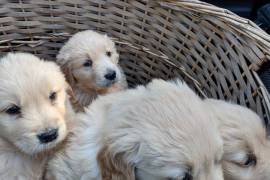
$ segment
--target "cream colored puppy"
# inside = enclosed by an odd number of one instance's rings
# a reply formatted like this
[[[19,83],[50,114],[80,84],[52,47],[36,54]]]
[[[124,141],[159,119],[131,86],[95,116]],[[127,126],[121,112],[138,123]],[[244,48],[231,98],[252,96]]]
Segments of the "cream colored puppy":
[[[76,110],[88,105],[100,94],[105,94],[119,91],[127,87],[125,76],[120,66],[118,65],[119,55],[116,50],[114,42],[106,35],[103,35],[96,32],[90,30],[86,30],[78,33],[73,36],[69,40],[62,48],[59,53],[57,57],[57,63],[61,66],[64,73],[74,92],[75,96],[78,101],[78,105],[75,105]]]
[[[78,114],[77,121],[82,123],[72,131],[74,135],[70,140],[70,143],[64,152],[58,154],[55,158],[50,161],[48,169],[49,179],[67,180],[78,179],[135,180],[135,178],[141,180],[166,180],[170,179],[174,180],[223,180],[221,164],[221,160],[223,153],[222,139],[214,122],[208,114],[204,110],[203,101],[188,87],[180,82],[174,83],[161,80],[155,80],[145,87],[140,86],[135,89],[117,93],[99,98],[88,107],[85,114]]]
[[[0,180],[38,180],[42,178],[44,172],[48,154],[59,144],[64,140],[67,134],[67,120],[72,116],[72,112],[66,92],[67,88],[67,84],[62,73],[57,65],[51,62],[45,62],[33,55],[24,53],[9,53],[8,55],[0,59]]]
[[[270,142],[267,138],[266,131],[264,127],[263,122],[259,117],[259,116],[250,110],[244,107],[237,105],[218,100],[209,99],[205,100],[206,104],[213,113],[220,124],[220,131],[222,135],[224,142],[224,154],[223,163],[224,175],[226,180],[270,180]]]

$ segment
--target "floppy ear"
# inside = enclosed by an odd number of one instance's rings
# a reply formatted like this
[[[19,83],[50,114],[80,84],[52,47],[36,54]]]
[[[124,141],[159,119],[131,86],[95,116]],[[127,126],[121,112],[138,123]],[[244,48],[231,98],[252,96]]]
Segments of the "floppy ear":
[[[72,102],[73,107],[76,112],[79,111],[83,112],[84,111],[84,107],[80,105],[80,104],[75,96],[71,87],[67,82],[66,84],[66,92],[69,97],[71,104]]]
[[[75,79],[73,75],[72,70],[70,66],[70,64],[71,63],[67,62],[61,65],[60,66],[62,71],[65,75],[66,79],[71,86],[75,85],[76,80]]]
[[[76,100],[76,98],[71,87],[67,82],[66,84],[66,92],[70,99],[72,101]]]
[[[108,147],[103,147],[99,152],[97,158],[100,168],[102,180],[135,180],[135,166],[127,163],[124,158],[125,153],[123,152],[114,155],[109,151]]]

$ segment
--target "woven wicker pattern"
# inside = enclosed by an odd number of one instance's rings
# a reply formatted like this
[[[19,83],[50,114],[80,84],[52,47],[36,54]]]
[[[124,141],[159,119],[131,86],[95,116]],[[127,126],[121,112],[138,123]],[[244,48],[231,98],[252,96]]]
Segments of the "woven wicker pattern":
[[[26,51],[53,61],[59,49],[69,36],[80,30],[93,29],[101,32],[105,32],[114,38],[118,45],[118,49],[121,54],[121,63],[128,77],[128,81],[131,86],[147,82],[154,77],[160,77],[166,79],[180,76],[202,95],[222,99],[228,99],[249,107],[256,111],[265,119],[269,119],[269,95],[258,77],[257,73],[263,63],[270,59],[270,37],[256,26],[255,24],[228,11],[211,5],[194,0],[166,0],[162,1],[158,0],[0,0],[0,46],[1,54],[10,51]]]

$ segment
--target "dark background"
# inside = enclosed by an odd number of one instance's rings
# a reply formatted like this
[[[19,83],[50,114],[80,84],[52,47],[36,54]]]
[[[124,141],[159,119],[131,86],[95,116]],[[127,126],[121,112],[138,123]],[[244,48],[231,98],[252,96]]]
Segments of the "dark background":
[[[240,16],[247,18],[254,21],[256,19],[257,15],[257,10],[262,6],[268,3],[270,3],[270,0],[204,0],[204,1],[215,5],[221,7],[228,9],[237,14]]]

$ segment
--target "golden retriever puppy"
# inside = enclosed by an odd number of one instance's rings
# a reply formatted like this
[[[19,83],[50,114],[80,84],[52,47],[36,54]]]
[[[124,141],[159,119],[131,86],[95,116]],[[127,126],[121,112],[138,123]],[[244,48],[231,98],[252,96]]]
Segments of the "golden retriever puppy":
[[[68,86],[60,69],[55,63],[42,61],[34,55],[23,53],[11,53],[0,59],[0,180],[38,180],[42,178],[44,172],[48,154],[59,145],[61,145],[67,134],[67,125],[69,117],[72,117],[72,110],[66,92]]]
[[[267,138],[266,131],[264,127],[263,122],[259,117],[259,116],[247,108],[237,105],[218,100],[209,99],[205,101],[210,111],[212,111],[218,121],[221,134],[223,138],[224,144],[224,153],[223,162],[224,176],[226,180],[270,180],[270,142]]]
[[[86,30],[78,33],[73,36],[69,40],[61,49],[57,57],[57,62],[61,67],[66,76],[67,80],[70,84],[74,92],[75,96],[78,101],[78,105],[74,107],[78,110],[88,105],[100,94],[105,94],[119,91],[127,87],[126,79],[124,74],[120,66],[118,65],[119,55],[116,50],[114,42],[106,35],[103,35],[96,32],[90,30]]]
[[[86,112],[78,115],[76,121],[82,123],[74,128],[70,143],[64,151],[58,154],[49,163],[48,171],[50,179],[64,180],[81,179],[132,180],[138,179],[141,180],[166,180],[170,179],[183,180],[222,180],[223,176],[221,164],[221,160],[223,153],[223,144],[216,125],[209,115],[204,110],[203,101],[186,85],[180,82],[173,83],[160,80],[155,80],[145,87],[141,86],[134,89],[100,97],[91,104],[86,110]]]

